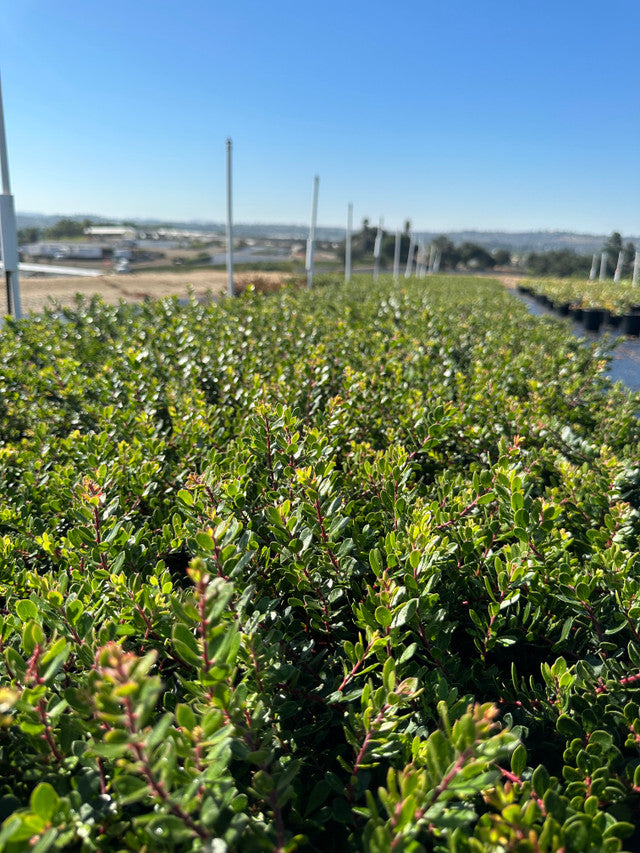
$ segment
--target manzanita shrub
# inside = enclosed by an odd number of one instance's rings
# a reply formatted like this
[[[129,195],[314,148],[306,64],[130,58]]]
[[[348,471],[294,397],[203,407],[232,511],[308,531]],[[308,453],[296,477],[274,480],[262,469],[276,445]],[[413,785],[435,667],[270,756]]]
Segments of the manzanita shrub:
[[[0,345],[0,851],[399,851],[615,851],[640,845],[640,487],[638,398],[606,380],[607,352],[578,343],[561,323],[534,317],[494,281],[435,277],[427,280],[326,282],[320,288],[199,305],[170,300],[112,307],[95,301],[4,325]]]
[[[598,281],[586,281],[582,279],[547,279],[526,281],[525,289],[536,296],[545,296],[556,306],[565,306],[575,308],[592,308],[605,309],[615,316],[619,316],[631,311],[637,311],[640,303],[640,296],[637,286],[633,286],[631,280],[624,280],[617,282],[610,280],[602,282]]]

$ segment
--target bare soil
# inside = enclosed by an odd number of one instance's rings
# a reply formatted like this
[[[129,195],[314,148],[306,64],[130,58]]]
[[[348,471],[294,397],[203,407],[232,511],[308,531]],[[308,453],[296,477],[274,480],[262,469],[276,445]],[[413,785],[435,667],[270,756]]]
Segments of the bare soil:
[[[197,298],[225,293],[227,286],[227,273],[219,270],[195,270],[191,271],[133,273],[126,275],[105,274],[99,277],[62,277],[44,276],[32,277],[20,276],[20,292],[23,312],[40,311],[47,305],[69,306],[74,304],[78,294],[88,299],[97,294],[107,303],[115,304],[122,299],[128,302],[140,302],[147,298],[156,299],[171,296],[186,297],[191,293]],[[252,283],[261,291],[276,289],[285,282],[292,281],[295,277],[289,273],[273,272],[240,272],[233,277],[236,288],[239,292]],[[3,310],[6,310],[6,298],[3,287],[0,299]]]

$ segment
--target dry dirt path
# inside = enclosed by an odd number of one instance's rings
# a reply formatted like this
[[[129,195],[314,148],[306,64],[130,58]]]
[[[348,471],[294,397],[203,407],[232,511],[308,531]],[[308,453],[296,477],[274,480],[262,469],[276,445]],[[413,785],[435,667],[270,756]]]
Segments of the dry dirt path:
[[[209,293],[216,295],[226,292],[227,284],[226,272],[217,270],[194,270],[196,271],[134,273],[127,275],[106,275],[94,278],[70,277],[20,277],[20,285],[22,308],[25,314],[31,311],[39,312],[47,305],[54,303],[63,306],[72,306],[78,293],[87,299],[98,293],[106,303],[115,304],[121,299],[131,302],[142,302],[146,297],[155,299],[174,295],[185,298],[191,291],[197,299]],[[234,278],[237,287],[241,289],[254,281],[267,289],[292,278],[290,274],[274,272],[239,272]],[[6,313],[6,296],[3,288],[0,297],[0,313]]]

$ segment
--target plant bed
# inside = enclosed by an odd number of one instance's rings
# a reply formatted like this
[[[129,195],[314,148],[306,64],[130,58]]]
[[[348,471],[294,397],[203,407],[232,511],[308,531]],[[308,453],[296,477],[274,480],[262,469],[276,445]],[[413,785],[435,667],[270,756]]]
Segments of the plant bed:
[[[587,331],[597,332],[606,321],[607,317],[607,313],[604,309],[596,308],[584,308],[582,316],[582,323]]]
[[[291,288],[204,305],[174,300],[108,307],[96,300],[3,327],[0,365],[0,762],[2,773],[0,851],[261,851],[434,851],[634,849],[640,801],[640,561],[639,400],[605,379],[606,351],[577,342],[565,324],[537,318],[494,281],[434,276],[428,281],[319,280],[312,291]]]
[[[624,334],[636,337],[640,335],[640,313],[628,313],[623,315],[621,329]]]

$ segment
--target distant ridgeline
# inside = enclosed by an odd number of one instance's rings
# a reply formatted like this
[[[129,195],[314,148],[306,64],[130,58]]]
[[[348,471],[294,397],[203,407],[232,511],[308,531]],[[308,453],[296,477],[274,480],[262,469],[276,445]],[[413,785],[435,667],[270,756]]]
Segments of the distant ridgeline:
[[[447,235],[455,244],[470,242],[492,249],[502,248],[521,253],[569,249],[579,253],[599,252],[609,235],[584,234],[565,231],[524,231],[518,232],[469,230],[465,231],[447,231]],[[308,224],[237,223],[233,226],[237,238],[261,238],[272,237],[304,239],[308,236]],[[224,225],[220,223],[197,221],[167,223],[159,220],[127,220],[141,227],[148,226],[170,225],[174,227],[207,230],[216,233],[224,234]],[[17,224],[19,229],[33,227],[41,229],[50,227],[60,220],[63,216],[32,213],[17,213]],[[340,241],[344,239],[344,227],[319,227],[315,233],[318,240]],[[96,215],[79,214],[64,218],[82,221],[90,220],[94,224],[106,224],[112,221]],[[427,243],[441,235],[444,231],[422,232],[414,232],[416,239]],[[640,236],[625,236],[625,240],[640,244]]]

